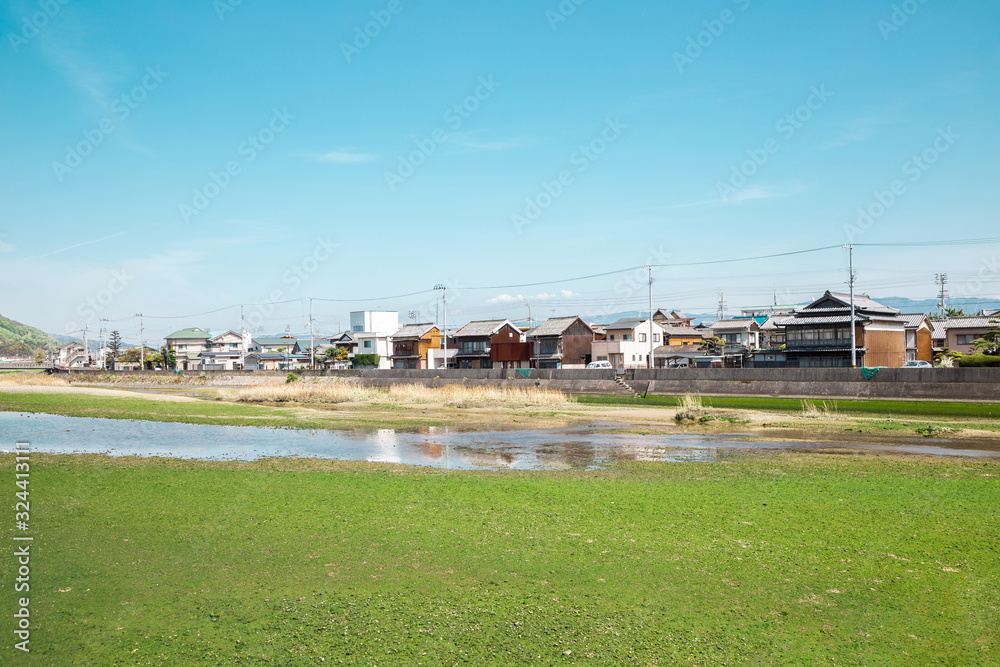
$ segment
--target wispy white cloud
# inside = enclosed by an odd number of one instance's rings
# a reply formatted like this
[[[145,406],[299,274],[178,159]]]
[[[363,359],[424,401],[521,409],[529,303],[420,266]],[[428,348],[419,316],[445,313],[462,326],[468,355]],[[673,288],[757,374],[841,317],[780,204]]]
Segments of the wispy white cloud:
[[[828,150],[842,147],[851,144],[865,141],[875,136],[881,127],[898,122],[887,118],[873,117],[865,117],[851,120],[843,124],[840,132],[831,139],[819,146],[819,150]]]
[[[725,202],[719,201],[723,205],[737,205],[752,201],[766,200],[783,198],[806,192],[808,188],[797,182],[788,187],[764,186],[758,186],[743,188],[727,196]]]
[[[487,300],[486,303],[503,303],[522,302],[526,301],[531,302],[553,300],[578,296],[578,294],[569,290],[561,290],[557,293],[542,293],[534,295],[519,295],[502,294],[498,296]]]
[[[320,154],[315,154],[311,156],[314,160],[325,163],[344,164],[351,164],[369,162],[378,159],[378,155],[369,153],[364,153],[347,150],[338,150]]]
[[[127,231],[122,231],[114,234],[99,238],[81,242],[59,249],[40,255],[35,256],[29,259],[40,259],[65,252],[69,250],[88,245],[108,240],[127,234]]]

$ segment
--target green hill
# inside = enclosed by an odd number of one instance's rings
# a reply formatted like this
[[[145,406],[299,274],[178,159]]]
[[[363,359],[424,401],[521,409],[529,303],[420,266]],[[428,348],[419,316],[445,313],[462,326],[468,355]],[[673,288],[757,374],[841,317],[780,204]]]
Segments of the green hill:
[[[49,335],[39,329],[29,326],[8,318],[0,316],[0,356],[29,356],[37,349],[48,349],[52,346],[53,342]]]

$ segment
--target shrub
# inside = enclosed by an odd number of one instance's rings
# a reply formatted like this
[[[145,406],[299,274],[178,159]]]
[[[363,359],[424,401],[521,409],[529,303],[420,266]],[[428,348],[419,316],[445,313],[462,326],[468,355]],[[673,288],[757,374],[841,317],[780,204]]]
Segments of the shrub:
[[[354,358],[354,366],[378,366],[380,361],[380,355],[376,354],[356,354]]]
[[[295,382],[298,378],[299,377],[294,374],[295,373],[289,372],[286,377],[286,383],[290,383]]]
[[[963,355],[958,361],[959,367],[1000,367],[1000,356],[996,356],[981,354],[974,354],[970,355]]]

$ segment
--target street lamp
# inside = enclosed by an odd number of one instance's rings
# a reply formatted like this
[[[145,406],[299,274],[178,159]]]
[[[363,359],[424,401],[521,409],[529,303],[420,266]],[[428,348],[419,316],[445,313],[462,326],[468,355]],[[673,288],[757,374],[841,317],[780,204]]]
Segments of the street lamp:
[[[444,344],[443,348],[444,352],[444,368],[448,369],[447,349],[447,315],[446,286],[442,284],[438,284],[434,286],[435,290],[443,290],[443,308],[444,312],[443,331],[443,336]]]

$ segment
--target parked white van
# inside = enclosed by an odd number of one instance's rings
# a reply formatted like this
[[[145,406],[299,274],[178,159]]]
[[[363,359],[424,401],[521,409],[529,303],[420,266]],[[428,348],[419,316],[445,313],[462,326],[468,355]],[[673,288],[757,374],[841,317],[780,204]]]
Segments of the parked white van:
[[[594,361],[587,364],[586,369],[611,369],[612,367],[610,362],[606,360],[600,361]]]

